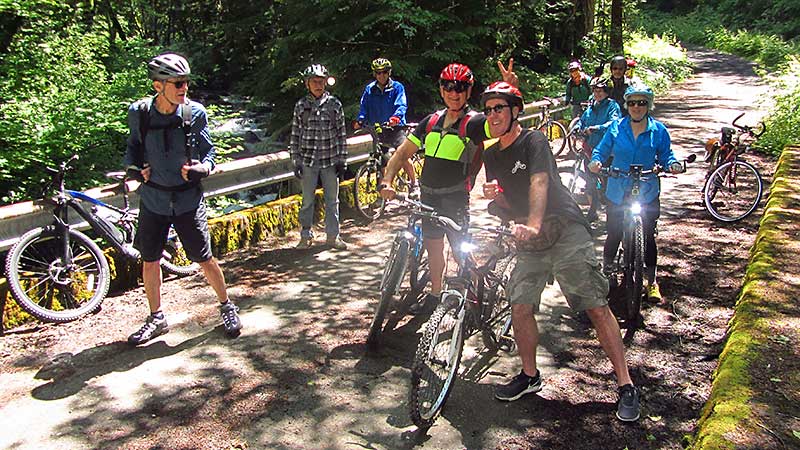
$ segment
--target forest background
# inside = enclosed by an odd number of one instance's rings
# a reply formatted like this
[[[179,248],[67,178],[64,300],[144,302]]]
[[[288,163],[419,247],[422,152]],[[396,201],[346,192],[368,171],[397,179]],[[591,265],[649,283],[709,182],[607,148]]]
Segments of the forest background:
[[[527,101],[563,94],[567,62],[578,58],[590,75],[614,54],[622,53],[638,60],[637,74],[660,91],[691,71],[681,45],[700,44],[758,60],[762,74],[785,88],[768,120],[769,133],[761,139],[761,147],[777,153],[800,132],[800,117],[795,113],[800,100],[797,38],[800,33],[800,0],[770,0],[765,2],[685,0],[611,0],[453,1],[445,2],[394,0],[330,0],[253,2],[244,0],[186,1],[149,0],[0,0],[0,205],[38,198],[45,168],[77,152],[82,157],[69,187],[80,189],[104,183],[103,172],[119,169],[127,135],[126,113],[128,104],[151,93],[144,62],[164,50],[183,52],[192,64],[192,96],[202,95],[213,120],[232,113],[220,99],[231,93],[272,111],[267,130],[277,139],[290,119],[292,105],[305,92],[299,72],[311,63],[324,63],[338,80],[332,91],[344,104],[348,122],[357,115],[359,96],[370,77],[369,62],[379,56],[393,61],[395,77],[406,85],[412,118],[419,118],[440,103],[435,82],[442,67],[455,60],[469,65],[477,75],[475,95],[498,76],[495,62],[513,57]],[[234,140],[214,136],[221,155],[240,145]]]

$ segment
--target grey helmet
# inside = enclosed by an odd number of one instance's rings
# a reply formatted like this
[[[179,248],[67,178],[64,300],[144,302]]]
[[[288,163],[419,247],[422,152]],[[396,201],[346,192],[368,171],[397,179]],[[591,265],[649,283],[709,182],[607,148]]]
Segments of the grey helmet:
[[[150,79],[162,81],[172,78],[187,76],[191,74],[189,64],[185,58],[175,53],[165,53],[155,57],[148,62],[148,72]]]

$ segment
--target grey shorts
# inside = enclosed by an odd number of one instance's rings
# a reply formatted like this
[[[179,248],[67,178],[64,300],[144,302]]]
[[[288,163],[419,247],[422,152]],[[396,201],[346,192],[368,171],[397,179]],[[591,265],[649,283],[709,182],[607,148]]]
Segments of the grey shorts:
[[[538,311],[543,290],[551,277],[555,277],[570,307],[577,312],[607,305],[608,281],[602,273],[591,236],[583,224],[575,222],[569,222],[562,231],[560,238],[550,249],[535,252],[523,251],[518,252],[516,265],[511,274],[508,287],[508,294],[512,304],[529,304],[534,306],[534,311]]]

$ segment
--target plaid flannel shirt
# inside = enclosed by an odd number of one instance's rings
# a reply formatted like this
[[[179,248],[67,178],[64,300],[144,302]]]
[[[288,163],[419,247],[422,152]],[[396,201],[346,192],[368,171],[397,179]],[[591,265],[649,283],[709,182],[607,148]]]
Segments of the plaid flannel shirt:
[[[309,94],[298,100],[294,109],[289,149],[292,160],[296,164],[302,164],[311,167],[327,168],[333,166],[338,162],[346,162],[347,153],[346,146],[346,133],[343,110],[340,101],[326,91],[319,99],[315,98]]]

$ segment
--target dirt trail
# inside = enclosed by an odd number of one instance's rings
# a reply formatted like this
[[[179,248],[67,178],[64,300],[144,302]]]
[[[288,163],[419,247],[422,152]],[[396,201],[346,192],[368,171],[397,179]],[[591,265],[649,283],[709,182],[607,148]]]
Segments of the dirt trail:
[[[299,448],[537,448],[560,449],[631,448],[682,448],[681,436],[690,433],[710,388],[710,379],[741,280],[761,209],[745,223],[721,228],[700,206],[698,187],[704,173],[700,163],[686,175],[665,183],[660,230],[660,283],[669,305],[652,305],[646,312],[648,331],[640,333],[628,351],[635,379],[643,390],[643,418],[629,427],[612,418],[616,396],[611,368],[590,331],[573,321],[557,289],[550,289],[540,316],[543,339],[539,358],[546,385],[541,393],[509,404],[492,400],[492,385],[514,376],[519,366],[517,356],[487,353],[478,342],[466,349],[462,374],[442,416],[426,436],[418,434],[406,411],[409,371],[422,319],[406,320],[388,336],[383,352],[367,356],[363,343],[376,300],[375,294],[392,230],[405,222],[398,214],[368,227],[348,219],[342,230],[351,248],[341,253],[318,247],[308,251],[294,251],[295,236],[225,256],[223,266],[246,327],[239,340],[224,339],[211,292],[199,278],[169,281],[164,287],[165,308],[173,331],[144,348],[128,349],[123,340],[137,326],[145,311],[142,288],[106,300],[101,313],[72,324],[19,328],[0,338],[0,412],[13,425],[0,435],[0,448],[24,448],[163,448]],[[763,98],[766,90],[743,60],[707,51],[690,52],[698,68],[697,76],[657,101],[656,117],[668,124],[678,155],[701,152],[702,144],[740,111],[748,110],[747,123],[756,123],[754,99]],[[768,182],[772,173],[772,162],[753,157]],[[598,231],[597,248],[602,244],[602,229]]]

